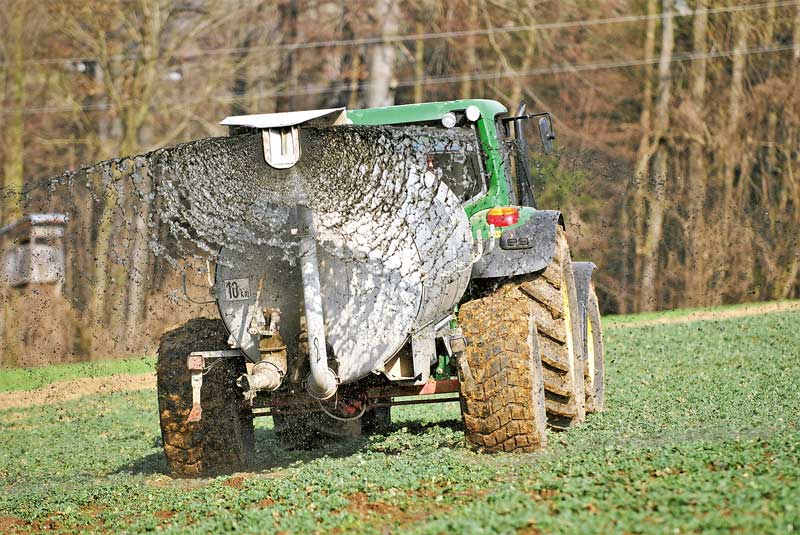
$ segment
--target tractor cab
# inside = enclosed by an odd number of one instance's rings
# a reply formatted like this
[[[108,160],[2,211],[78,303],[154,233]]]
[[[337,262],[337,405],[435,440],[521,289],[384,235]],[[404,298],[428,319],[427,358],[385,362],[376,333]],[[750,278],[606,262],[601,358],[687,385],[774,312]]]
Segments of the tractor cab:
[[[443,180],[461,200],[469,216],[486,209],[511,205],[535,207],[528,155],[531,133],[538,129],[544,152],[550,153],[555,138],[550,113],[527,114],[525,103],[519,106],[515,115],[509,115],[507,107],[495,101],[481,98],[353,110],[339,108],[226,117],[220,124],[228,126],[231,134],[260,131],[263,137],[265,160],[273,167],[280,169],[291,167],[299,161],[302,153],[300,127],[352,125],[371,126],[416,126],[449,129],[469,129],[476,143],[474,147],[462,146],[463,137],[455,135],[453,141],[439,144],[426,155],[429,168],[441,170]]]

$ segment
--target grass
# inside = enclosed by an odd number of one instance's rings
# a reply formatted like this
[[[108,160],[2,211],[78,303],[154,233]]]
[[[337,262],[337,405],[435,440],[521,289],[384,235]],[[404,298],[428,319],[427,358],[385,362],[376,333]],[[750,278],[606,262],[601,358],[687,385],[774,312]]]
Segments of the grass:
[[[30,390],[45,386],[54,382],[75,379],[83,377],[96,377],[122,373],[129,374],[135,374],[152,373],[155,365],[155,357],[143,357],[121,360],[106,360],[74,363],[32,368],[10,368],[0,369],[0,393],[9,391]]]
[[[257,420],[258,472],[194,481],[172,480],[164,474],[154,392],[135,392],[82,398],[59,407],[35,407],[0,411],[0,532],[53,530],[65,532],[266,533],[605,533],[789,533],[800,530],[800,388],[800,311],[726,320],[615,328],[606,335],[608,410],[567,433],[551,433],[547,450],[531,455],[481,455],[465,447],[456,404],[395,408],[393,430],[387,435],[347,441],[318,451],[297,453],[283,450],[276,441],[269,418]]]

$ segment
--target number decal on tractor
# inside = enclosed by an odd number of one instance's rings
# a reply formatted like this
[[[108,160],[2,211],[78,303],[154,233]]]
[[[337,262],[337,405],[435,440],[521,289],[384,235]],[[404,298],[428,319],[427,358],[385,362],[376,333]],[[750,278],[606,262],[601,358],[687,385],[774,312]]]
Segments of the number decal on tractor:
[[[224,281],[224,298],[228,301],[234,301],[249,300],[251,296],[248,278],[243,278],[241,279],[232,279]]]

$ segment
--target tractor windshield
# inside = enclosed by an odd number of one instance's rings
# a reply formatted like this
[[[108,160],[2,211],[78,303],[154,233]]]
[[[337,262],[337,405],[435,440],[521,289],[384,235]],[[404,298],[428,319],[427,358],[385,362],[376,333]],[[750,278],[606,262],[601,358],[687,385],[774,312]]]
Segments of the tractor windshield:
[[[428,169],[441,174],[441,179],[456,195],[463,204],[484,192],[484,179],[481,171],[480,160],[477,148],[477,144],[452,142],[454,143],[437,143],[434,147],[434,151],[428,153],[427,158]]]

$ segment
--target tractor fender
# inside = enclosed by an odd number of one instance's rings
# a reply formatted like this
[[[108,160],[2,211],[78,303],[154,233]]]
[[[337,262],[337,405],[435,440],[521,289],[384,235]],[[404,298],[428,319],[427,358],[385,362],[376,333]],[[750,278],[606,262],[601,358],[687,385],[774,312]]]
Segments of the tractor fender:
[[[592,262],[573,262],[572,264],[579,306],[584,307],[588,301],[589,289],[593,272],[596,268],[596,265]]]
[[[473,265],[472,278],[477,279],[504,277],[533,273],[545,269],[551,262],[555,252],[557,229],[559,225],[564,229],[564,221],[561,212],[553,210],[535,210],[525,222],[518,226],[503,231],[500,237],[493,240],[484,239],[482,257]]]
[[[589,293],[592,275],[597,266],[592,262],[573,262],[572,265],[576,289],[579,314],[579,326],[580,340],[579,344],[582,349],[582,353],[585,357],[588,353],[587,341],[588,305]]]

